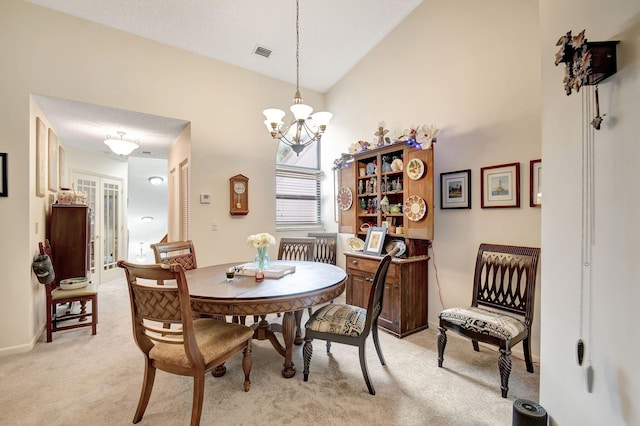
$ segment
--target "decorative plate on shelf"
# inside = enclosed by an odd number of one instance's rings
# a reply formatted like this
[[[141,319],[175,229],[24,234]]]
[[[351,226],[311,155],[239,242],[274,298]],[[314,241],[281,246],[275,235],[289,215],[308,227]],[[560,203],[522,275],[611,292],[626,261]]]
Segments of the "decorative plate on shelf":
[[[410,179],[415,180],[420,179],[423,175],[425,171],[425,164],[419,159],[415,158],[410,160],[407,164],[407,174]]]
[[[415,195],[407,198],[404,205],[404,212],[410,221],[419,221],[424,217],[427,212],[427,205],[424,199],[419,196]]]
[[[349,238],[347,241],[347,246],[353,251],[362,251],[364,248],[365,242],[362,240],[358,238],[352,237],[354,238]]]
[[[385,247],[386,253],[389,253],[396,248],[399,248],[399,250],[395,255],[395,257],[399,257],[405,253],[406,249],[406,245],[404,241],[397,239],[389,242]]]
[[[353,198],[352,193],[350,189],[346,187],[342,187],[339,191],[337,197],[337,202],[340,209],[344,211],[349,210],[352,204]]]

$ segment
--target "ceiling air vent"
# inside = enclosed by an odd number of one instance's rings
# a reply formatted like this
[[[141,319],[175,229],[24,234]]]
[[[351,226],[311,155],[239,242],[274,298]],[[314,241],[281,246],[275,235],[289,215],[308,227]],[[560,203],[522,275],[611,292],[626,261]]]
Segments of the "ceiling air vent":
[[[271,54],[273,52],[269,49],[265,47],[257,45],[255,49],[254,50],[254,54],[262,56],[268,59]]]
[[[141,154],[146,155],[150,155],[153,153],[150,151],[141,151]]]

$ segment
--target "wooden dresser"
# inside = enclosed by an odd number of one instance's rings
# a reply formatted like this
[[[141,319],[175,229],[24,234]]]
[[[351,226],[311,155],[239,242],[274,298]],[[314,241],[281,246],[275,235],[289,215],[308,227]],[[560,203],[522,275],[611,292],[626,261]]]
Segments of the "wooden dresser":
[[[428,302],[428,256],[424,255],[401,259],[395,258],[390,265],[385,286],[382,312],[379,318],[379,326],[394,335],[401,338],[424,329],[428,328],[427,310]],[[380,261],[379,257],[366,255],[354,252],[345,252],[348,277],[346,293],[346,303],[366,308],[374,276]]]

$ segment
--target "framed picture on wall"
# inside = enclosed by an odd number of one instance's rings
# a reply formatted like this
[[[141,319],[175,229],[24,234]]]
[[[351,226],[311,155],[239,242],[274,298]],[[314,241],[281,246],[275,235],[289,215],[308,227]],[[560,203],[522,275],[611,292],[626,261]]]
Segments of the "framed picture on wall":
[[[384,227],[370,227],[368,230],[364,248],[363,253],[373,255],[380,255],[382,251],[384,245],[384,241],[388,228]]]
[[[542,173],[541,158],[536,160],[530,160],[530,207],[541,207],[542,191]]]
[[[471,194],[470,190],[471,186],[471,170],[470,169],[439,174],[441,187],[440,196],[440,209],[471,209]]]
[[[54,192],[58,190],[58,182],[59,178],[58,165],[58,159],[59,141],[57,136],[51,127],[48,131],[48,189]]]
[[[46,147],[47,140],[46,127],[43,121],[38,117],[36,117],[36,196],[40,197],[44,197],[45,194],[46,178]]]
[[[8,197],[8,185],[7,178],[8,180],[7,165],[7,153],[0,153],[0,197]]]
[[[511,163],[485,167],[481,168],[481,208],[509,208],[520,207],[520,163]]]

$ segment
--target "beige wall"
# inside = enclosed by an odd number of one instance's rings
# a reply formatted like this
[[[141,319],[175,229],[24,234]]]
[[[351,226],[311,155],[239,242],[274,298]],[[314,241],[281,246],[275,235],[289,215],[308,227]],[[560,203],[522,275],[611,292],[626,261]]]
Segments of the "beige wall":
[[[4,236],[0,249],[0,262],[4,275],[0,283],[0,291],[12,302],[0,311],[0,353],[28,349],[38,337],[43,323],[38,318],[43,297],[37,284],[33,281],[30,266],[39,241],[44,239],[45,199],[35,197],[35,124],[30,111],[30,94],[37,94],[187,120],[191,125],[193,195],[205,192],[212,193],[213,203],[209,205],[192,204],[192,237],[198,248],[198,262],[203,265],[249,258],[253,251],[246,243],[246,235],[263,231],[275,233],[273,188],[276,145],[265,132],[261,111],[267,107],[278,106],[284,108],[289,106],[296,87],[245,70],[17,0],[0,1],[0,50],[4,55],[0,81],[0,127],[4,130],[0,139],[0,150],[9,154],[9,197],[0,199],[0,235]],[[250,178],[250,214],[242,218],[228,216],[228,178],[240,172]],[[323,96],[308,90],[303,90],[305,101],[319,109],[323,108]],[[218,221],[219,232],[211,232],[211,222]]]
[[[637,175],[640,153],[637,122],[640,115],[640,3],[636,0],[591,1],[579,0],[563,0],[559,6],[555,0],[540,0],[542,58],[542,150],[545,183],[542,236],[544,254],[542,306],[542,338],[541,403],[551,412],[555,425],[640,425],[640,375],[637,364],[640,342],[636,318],[637,302],[640,298],[640,257],[638,253],[640,197],[640,182]],[[585,288],[585,297],[591,292],[592,304],[585,304],[585,331],[580,333],[581,214],[582,96],[585,91],[566,96],[562,87],[563,66],[554,67],[554,55],[557,50],[556,41],[570,29],[575,34],[585,28],[588,41],[620,40],[617,50],[619,71],[599,85],[600,113],[606,114],[601,130],[595,133],[595,243],[593,247],[592,280]],[[576,361],[576,342],[581,336],[586,345],[585,367],[580,368]],[[595,374],[593,393],[587,392],[586,367],[591,362]]]
[[[437,315],[442,309],[470,304],[475,257],[481,242],[540,246],[540,208],[529,208],[529,161],[540,158],[540,89],[537,5],[535,1],[514,2],[507,0],[494,0],[490,2],[459,1],[424,2],[327,94],[327,108],[334,113],[331,129],[336,145],[323,144],[323,153],[331,149],[334,159],[352,143],[359,140],[372,140],[379,121],[384,120],[391,131],[404,129],[412,125],[433,123],[442,129],[435,151],[435,206],[429,206],[435,221],[434,256],[429,267],[429,321],[431,327],[437,327]],[[481,209],[480,204],[480,167],[516,162],[521,164],[521,207],[516,209]],[[439,205],[439,173],[471,168],[472,210],[440,210]],[[533,328],[532,351],[537,360],[539,352],[540,318],[538,305]],[[434,261],[438,271],[440,290],[435,274]],[[522,353],[520,344],[514,351]]]

